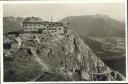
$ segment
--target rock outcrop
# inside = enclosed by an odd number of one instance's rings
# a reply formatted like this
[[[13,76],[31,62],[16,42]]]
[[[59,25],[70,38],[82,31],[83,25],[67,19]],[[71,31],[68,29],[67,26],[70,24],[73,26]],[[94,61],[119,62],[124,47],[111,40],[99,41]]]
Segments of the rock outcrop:
[[[12,75],[14,76],[14,81],[70,81],[68,80],[73,81],[71,80],[79,81],[83,80],[88,81],[108,81],[117,80],[122,81],[120,80],[125,80],[125,78],[123,75],[116,71],[112,70],[99,59],[91,50],[87,44],[83,42],[77,34],[71,31],[71,32],[66,35],[58,35],[50,36],[44,37],[44,35],[35,36],[40,39],[40,42],[34,41],[35,40],[27,41],[20,37],[22,40],[23,41],[20,49],[17,48],[16,52],[15,50],[14,52],[12,48],[11,51],[13,55],[13,60],[10,61],[10,59],[8,62],[10,66],[10,71],[14,72],[13,73]]]

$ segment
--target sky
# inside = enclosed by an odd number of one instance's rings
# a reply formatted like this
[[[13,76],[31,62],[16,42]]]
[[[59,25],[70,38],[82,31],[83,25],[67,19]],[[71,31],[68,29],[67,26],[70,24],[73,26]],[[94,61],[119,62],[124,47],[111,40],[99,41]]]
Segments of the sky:
[[[102,14],[107,15],[115,19],[120,21],[124,21],[124,14],[125,10],[124,12],[125,6],[124,8],[124,3],[57,3],[59,4],[55,3],[54,4],[52,3],[44,3],[38,4],[40,3],[37,3],[33,4],[4,4],[3,9],[3,15],[6,16],[22,17],[26,18],[24,17],[29,17],[33,16],[36,17],[40,17],[44,20],[46,21],[47,20],[49,21],[52,15],[53,19],[53,21],[58,21],[65,17],[70,16],[74,16],[89,15]]]

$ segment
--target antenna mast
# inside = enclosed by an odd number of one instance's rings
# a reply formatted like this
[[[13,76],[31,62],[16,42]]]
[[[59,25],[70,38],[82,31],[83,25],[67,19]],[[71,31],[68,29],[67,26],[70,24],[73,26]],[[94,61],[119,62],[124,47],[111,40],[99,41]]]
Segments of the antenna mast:
[[[53,20],[52,19],[52,15],[51,18],[51,23]]]

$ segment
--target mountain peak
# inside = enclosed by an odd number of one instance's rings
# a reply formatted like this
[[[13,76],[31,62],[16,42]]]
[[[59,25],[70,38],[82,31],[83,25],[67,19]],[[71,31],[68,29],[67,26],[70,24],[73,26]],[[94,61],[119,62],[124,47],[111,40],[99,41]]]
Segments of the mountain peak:
[[[123,37],[125,36],[124,32],[125,34],[125,25],[118,21],[112,18],[107,15],[99,14],[95,15],[91,15],[77,16],[73,16],[67,17],[61,20],[61,22],[66,23],[70,23],[70,28],[79,34],[79,35],[84,36],[101,37],[115,37],[115,36],[119,37]]]

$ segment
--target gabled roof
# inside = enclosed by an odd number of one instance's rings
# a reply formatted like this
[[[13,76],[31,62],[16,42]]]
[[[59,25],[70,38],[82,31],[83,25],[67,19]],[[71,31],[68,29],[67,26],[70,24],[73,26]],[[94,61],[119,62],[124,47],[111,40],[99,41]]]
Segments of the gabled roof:
[[[63,26],[63,23],[59,22],[50,22],[49,26],[52,27],[56,27]]]
[[[55,22],[43,21],[41,18],[37,17],[27,17],[23,22],[23,24],[28,23],[37,23],[42,24],[46,26],[52,27],[56,27],[63,26],[63,23],[59,22]]]
[[[50,22],[48,21],[43,21],[42,24],[45,25],[45,26],[50,24]]]

